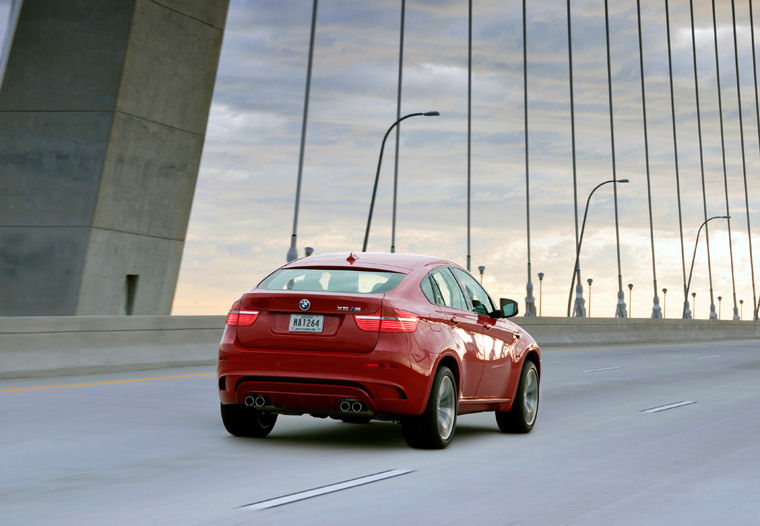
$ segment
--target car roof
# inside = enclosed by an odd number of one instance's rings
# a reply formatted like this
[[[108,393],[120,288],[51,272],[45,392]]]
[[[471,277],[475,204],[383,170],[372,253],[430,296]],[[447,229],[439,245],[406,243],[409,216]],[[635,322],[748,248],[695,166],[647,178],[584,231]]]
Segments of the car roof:
[[[282,268],[326,267],[337,268],[350,268],[375,269],[393,271],[400,271],[406,273],[417,267],[442,264],[451,265],[457,265],[453,261],[433,256],[397,253],[363,252],[340,252],[308,256],[286,264]]]

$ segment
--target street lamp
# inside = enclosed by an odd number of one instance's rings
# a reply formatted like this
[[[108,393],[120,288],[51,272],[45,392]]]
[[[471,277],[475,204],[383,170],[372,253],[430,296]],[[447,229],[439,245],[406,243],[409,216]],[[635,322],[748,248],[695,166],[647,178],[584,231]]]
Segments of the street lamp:
[[[315,249],[309,246],[308,246],[304,248],[305,254],[306,258],[307,257],[311,256],[314,250]]]
[[[542,281],[544,276],[544,272],[540,272],[536,275],[538,275],[539,281],[539,316],[542,316]]]
[[[722,296],[719,296],[717,297],[719,304],[718,319],[721,319],[721,306]]]
[[[694,319],[696,319],[696,302],[695,298],[696,296],[696,292],[692,292],[691,294],[693,299],[694,313]]]
[[[629,179],[612,179],[603,182],[594,187],[588,196],[585,208],[581,231],[576,248],[576,256],[568,301],[567,316],[570,317],[570,305],[572,301],[573,288],[577,278],[578,282],[576,289],[576,301],[573,310],[573,316],[580,317],[585,317],[585,310],[583,305],[582,288],[580,281],[579,257],[583,238],[589,205],[592,196],[597,189],[606,184],[611,183],[628,183]]]
[[[591,315],[591,286],[593,282],[593,278],[589,278],[587,279],[588,287],[589,298],[588,311],[588,316],[590,319]]]
[[[437,111],[430,111],[426,112],[420,112],[408,114],[396,120],[387,130],[382,141],[373,189],[366,228],[362,251],[366,252],[367,248],[368,239],[374,206],[379,178],[385,143],[391,131],[402,121],[408,118],[419,116],[438,116],[441,114]]]
[[[703,221],[698,230],[695,243],[688,281],[684,291],[684,306],[682,319],[688,319],[692,318],[691,312],[689,308],[688,297],[695,259],[700,234],[703,227],[710,221],[714,219],[730,219],[730,216],[726,215],[724,216],[714,216]]]
[[[481,266],[478,267],[478,270],[480,274],[480,282],[482,285],[484,272],[486,267],[481,265]]]
[[[634,317],[632,315],[632,294],[633,284],[631,283],[628,284],[629,294],[629,307],[630,317]]]
[[[744,303],[743,299],[741,299],[739,300],[740,306],[740,320],[744,319],[743,318],[743,303]]]
[[[666,316],[666,307],[667,305],[666,300],[667,288],[663,288],[662,290],[663,294],[664,306],[663,314],[663,318],[667,317]]]

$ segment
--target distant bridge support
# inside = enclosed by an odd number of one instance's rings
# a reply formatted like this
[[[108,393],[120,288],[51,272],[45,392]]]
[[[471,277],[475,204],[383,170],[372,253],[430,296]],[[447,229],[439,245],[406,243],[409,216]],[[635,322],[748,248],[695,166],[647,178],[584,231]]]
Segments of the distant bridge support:
[[[172,304],[202,150],[229,0],[24,0],[13,7],[6,67],[0,90],[0,315],[169,314]]]

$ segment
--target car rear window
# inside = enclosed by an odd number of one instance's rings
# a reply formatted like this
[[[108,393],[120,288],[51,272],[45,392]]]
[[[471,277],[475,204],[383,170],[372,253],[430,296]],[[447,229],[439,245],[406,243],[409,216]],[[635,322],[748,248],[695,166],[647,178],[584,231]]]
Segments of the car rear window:
[[[342,293],[358,293],[367,294],[388,292],[401,282],[405,274],[394,272],[352,269],[287,268],[278,270],[261,282],[258,288],[268,290],[281,290],[331,292]]]

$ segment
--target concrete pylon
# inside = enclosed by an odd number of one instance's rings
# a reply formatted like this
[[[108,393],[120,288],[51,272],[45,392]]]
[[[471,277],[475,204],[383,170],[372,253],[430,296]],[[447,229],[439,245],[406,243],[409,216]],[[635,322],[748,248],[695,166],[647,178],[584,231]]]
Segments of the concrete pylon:
[[[585,301],[583,297],[583,288],[580,281],[576,285],[576,298],[574,304],[572,315],[574,317],[579,317],[583,318],[586,316]]]
[[[624,294],[622,290],[619,290],[617,296],[618,299],[616,309],[615,318],[623,318],[623,319],[627,318],[627,314],[626,305],[624,301]]]
[[[653,307],[651,315],[651,319],[661,319],[662,317],[662,310],[659,303],[659,299],[657,295],[655,294],[653,298]]]
[[[526,285],[525,310],[524,317],[535,317],[536,315],[535,300],[533,294],[533,285],[529,275],[527,284]]]
[[[172,304],[200,160],[229,0],[182,1],[118,0],[25,0],[13,9],[5,73],[0,94],[0,315],[169,314]]]

